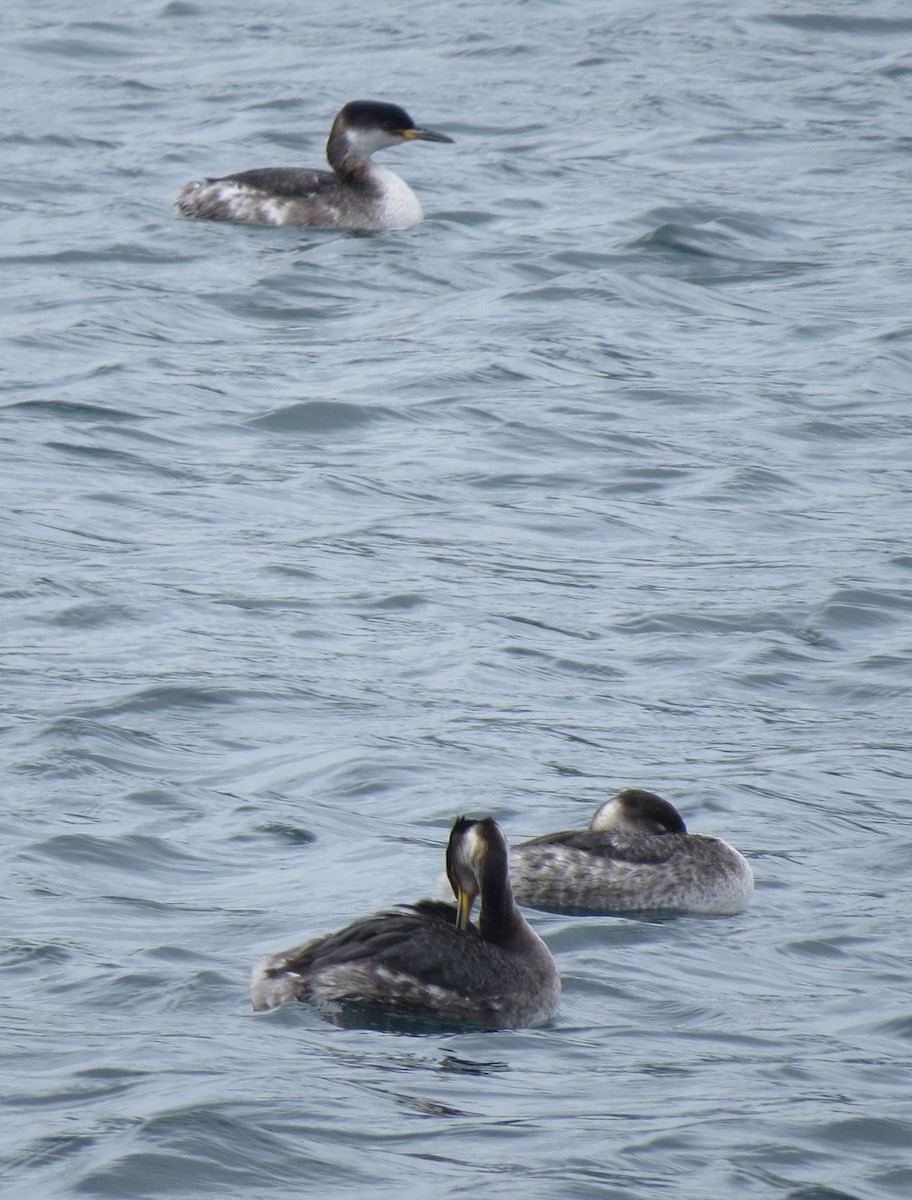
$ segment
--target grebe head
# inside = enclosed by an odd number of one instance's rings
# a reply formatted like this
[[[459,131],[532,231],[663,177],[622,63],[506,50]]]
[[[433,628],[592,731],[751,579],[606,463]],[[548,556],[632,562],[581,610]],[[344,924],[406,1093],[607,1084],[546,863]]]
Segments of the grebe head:
[[[399,106],[391,103],[372,100],[356,100],[346,104],[336,116],[330,133],[329,145],[341,138],[345,139],[351,149],[367,157],[377,150],[407,141],[420,140],[443,143],[453,143],[453,138],[436,131],[417,127],[407,112]]]
[[[651,834],[686,833],[686,825],[674,806],[656,794],[642,789],[625,789],[601,805],[593,816],[589,827],[591,831],[630,834]]]
[[[483,907],[487,895],[508,886],[508,851],[506,839],[496,822],[491,818],[475,820],[460,816],[452,828],[446,854],[446,871],[457,902],[457,927],[462,931],[468,927],[475,899],[480,896]]]

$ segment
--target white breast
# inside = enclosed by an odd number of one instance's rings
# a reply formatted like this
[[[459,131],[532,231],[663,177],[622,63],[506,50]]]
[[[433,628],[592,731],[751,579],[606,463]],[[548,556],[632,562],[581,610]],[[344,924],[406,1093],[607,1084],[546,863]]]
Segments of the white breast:
[[[379,202],[380,210],[377,221],[378,227],[390,229],[405,229],[423,220],[424,213],[418,199],[407,183],[392,171],[372,162],[373,176],[382,189],[382,196]]]

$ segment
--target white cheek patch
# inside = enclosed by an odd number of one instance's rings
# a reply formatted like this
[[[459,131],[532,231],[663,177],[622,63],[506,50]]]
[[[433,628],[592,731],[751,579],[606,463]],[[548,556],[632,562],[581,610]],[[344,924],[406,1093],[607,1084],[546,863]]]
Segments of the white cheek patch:
[[[379,129],[362,129],[354,127],[347,130],[345,135],[350,146],[358,153],[368,157],[376,151],[402,142],[402,138]]]

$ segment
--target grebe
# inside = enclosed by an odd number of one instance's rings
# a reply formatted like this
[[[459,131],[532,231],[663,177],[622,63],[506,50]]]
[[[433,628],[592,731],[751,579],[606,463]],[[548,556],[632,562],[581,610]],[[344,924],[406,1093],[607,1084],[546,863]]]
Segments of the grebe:
[[[406,111],[395,104],[370,100],[349,101],[334,118],[327,145],[327,157],[332,171],[298,168],[261,168],[186,184],[176,197],[176,208],[181,215],[212,220],[371,231],[406,228],[424,219],[420,203],[408,185],[391,171],[374,163],[370,156],[379,149],[413,140],[448,143],[454,140],[443,133],[417,127]]]
[[[521,904],[542,909],[604,913],[643,910],[664,910],[702,914],[734,914],[747,907],[753,888],[753,872],[742,854],[722,840],[701,834],[690,834],[675,807],[655,793],[639,789],[626,789],[597,808],[588,830],[559,832],[544,835],[516,846],[511,853],[511,875],[515,899]]]
[[[341,930],[265,959],[256,969],[252,983],[253,1007],[258,1010],[273,1008],[291,1000],[429,1018],[455,1024],[507,1028],[543,1024],[556,1014],[561,988],[559,975],[550,951],[518,911],[510,888],[507,841],[494,819],[472,820],[461,816],[452,827],[446,854],[447,873],[457,904],[428,900],[358,919]],[[469,920],[476,897],[481,905],[477,927]]]

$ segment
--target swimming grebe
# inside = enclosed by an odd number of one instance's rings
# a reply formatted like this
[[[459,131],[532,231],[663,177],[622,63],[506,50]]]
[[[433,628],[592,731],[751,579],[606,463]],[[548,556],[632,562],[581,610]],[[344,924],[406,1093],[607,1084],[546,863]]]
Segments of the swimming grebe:
[[[462,817],[452,827],[446,854],[447,874],[457,901],[456,905],[430,900],[361,918],[337,932],[266,958],[255,971],[252,986],[254,1009],[271,1009],[291,1000],[430,1018],[450,1023],[503,1028],[537,1025],[550,1020],[557,1010],[561,988],[559,975],[550,951],[518,911],[510,888],[507,841],[494,819],[472,820]],[[475,898],[482,903],[477,927],[469,921]]]
[[[604,913],[643,910],[664,910],[702,914],[735,914],[747,906],[753,890],[753,873],[741,854],[721,839],[699,834],[690,834],[675,807],[653,792],[628,788],[604,803],[594,814],[588,830],[550,833],[518,845],[512,850],[510,868],[515,899],[521,904],[544,909]]]
[[[327,156],[332,172],[305,168],[261,168],[186,184],[177,195],[176,208],[181,215],[212,220],[371,231],[407,228],[423,219],[421,204],[408,185],[393,172],[374,163],[370,156],[377,150],[411,140],[451,143],[453,139],[439,132],[417,127],[411,117],[399,106],[381,101],[361,100],[347,103],[335,117],[327,144]]]

